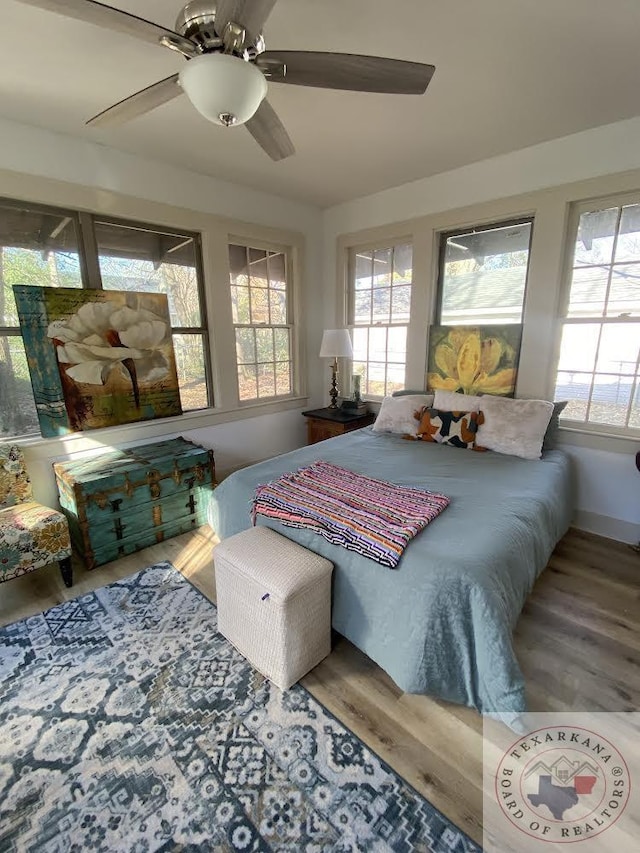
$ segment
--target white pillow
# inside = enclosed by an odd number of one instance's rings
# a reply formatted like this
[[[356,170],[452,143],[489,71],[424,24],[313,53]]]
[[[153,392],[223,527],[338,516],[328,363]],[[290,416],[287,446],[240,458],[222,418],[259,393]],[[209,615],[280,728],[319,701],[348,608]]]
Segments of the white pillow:
[[[375,432],[389,432],[403,434],[416,434],[420,422],[414,418],[414,413],[424,407],[432,406],[434,398],[433,394],[419,394],[396,397],[387,396],[383,399],[379,413],[372,428]]]
[[[528,459],[537,459],[541,457],[542,443],[554,409],[552,402],[537,400],[515,399],[494,396],[482,396],[481,401],[481,410],[484,416],[484,422],[479,425],[476,437],[476,445],[501,453]]]
[[[481,408],[481,397],[444,390],[436,389],[434,403],[434,408],[446,411],[455,411],[468,412],[473,411],[478,412]]]

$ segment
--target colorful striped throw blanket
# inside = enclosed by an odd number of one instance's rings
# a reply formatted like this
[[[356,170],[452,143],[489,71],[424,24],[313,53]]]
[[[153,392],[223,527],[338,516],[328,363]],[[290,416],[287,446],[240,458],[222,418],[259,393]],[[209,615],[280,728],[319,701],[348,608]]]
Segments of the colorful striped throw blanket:
[[[339,545],[392,568],[397,565],[408,542],[449,505],[449,498],[443,495],[373,479],[324,461],[318,461],[294,472],[288,473],[269,483],[258,486],[253,502],[252,516],[254,524],[258,514],[276,519],[286,526],[311,529],[332,543]]]

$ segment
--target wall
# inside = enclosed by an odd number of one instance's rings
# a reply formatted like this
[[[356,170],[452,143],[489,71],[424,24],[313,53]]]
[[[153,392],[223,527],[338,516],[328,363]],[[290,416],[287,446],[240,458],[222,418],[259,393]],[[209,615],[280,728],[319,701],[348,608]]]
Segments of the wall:
[[[324,212],[325,250],[328,241],[340,234],[425,215],[596,177],[640,168],[640,116],[551,141],[469,165],[452,171],[399,186],[333,207]]]
[[[320,213],[317,208],[192,172],[85,140],[0,118],[0,168],[32,175],[38,175],[158,202],[274,227],[294,228],[316,240],[320,223]]]
[[[218,330],[219,338],[229,334],[226,312],[228,282],[216,274],[215,257],[226,250],[224,235],[226,221],[235,234],[252,233],[257,225],[263,235],[287,236],[299,244],[303,267],[297,272],[304,285],[297,308],[301,327],[303,383],[306,387],[306,364],[318,364],[321,327],[311,320],[321,314],[321,212],[316,208],[128,154],[84,140],[0,119],[0,195],[68,206],[158,223],[178,218],[184,227],[203,231],[209,322]],[[222,475],[242,465],[293,449],[305,443],[305,423],[299,412],[310,404],[305,389],[298,400],[234,410],[233,385],[234,364],[216,364],[217,410],[205,416],[196,414],[128,427],[100,430],[63,439],[29,440],[25,448],[38,499],[55,503],[56,493],[50,462],[89,452],[111,444],[138,444],[162,436],[181,435],[214,448],[218,471]]]
[[[640,540],[640,473],[635,469],[633,453],[613,453],[593,448],[586,448],[563,441],[563,448],[573,459],[576,478],[575,484],[579,500],[575,521],[576,527],[598,533],[604,529],[604,534],[618,540],[637,544]]]
[[[536,215],[530,267],[518,395],[547,398],[554,392],[551,383],[555,341],[554,317],[562,281],[563,249],[569,205],[572,201],[640,188],[640,117],[569,136],[397,187],[331,208],[324,212],[324,262],[325,326],[340,325],[344,320],[344,308],[337,283],[344,280],[344,260],[348,246],[408,235],[414,241],[414,281],[418,286],[411,309],[424,321],[410,334],[406,380],[411,387],[423,387],[428,327],[434,305],[438,231],[530,213]],[[637,542],[640,538],[640,477],[633,461],[640,442],[605,435],[587,436],[562,430],[561,443],[574,459],[577,489],[576,526],[624,541]]]

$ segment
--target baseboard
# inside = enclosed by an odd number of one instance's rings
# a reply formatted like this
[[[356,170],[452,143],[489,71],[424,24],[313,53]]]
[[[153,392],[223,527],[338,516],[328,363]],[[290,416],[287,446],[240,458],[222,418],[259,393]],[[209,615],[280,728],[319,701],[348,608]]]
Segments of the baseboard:
[[[640,524],[626,521],[583,510],[577,510],[574,517],[572,524],[576,528],[625,543],[637,545],[640,540]]]

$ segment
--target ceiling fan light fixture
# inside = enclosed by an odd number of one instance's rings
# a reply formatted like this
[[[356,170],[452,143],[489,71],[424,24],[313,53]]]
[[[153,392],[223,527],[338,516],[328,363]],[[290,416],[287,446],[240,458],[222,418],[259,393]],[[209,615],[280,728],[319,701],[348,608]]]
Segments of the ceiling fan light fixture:
[[[267,92],[267,85],[264,75],[256,66],[237,56],[219,53],[207,53],[189,60],[180,73],[179,82],[193,105],[206,119],[218,125],[227,126],[244,124],[255,114]]]

